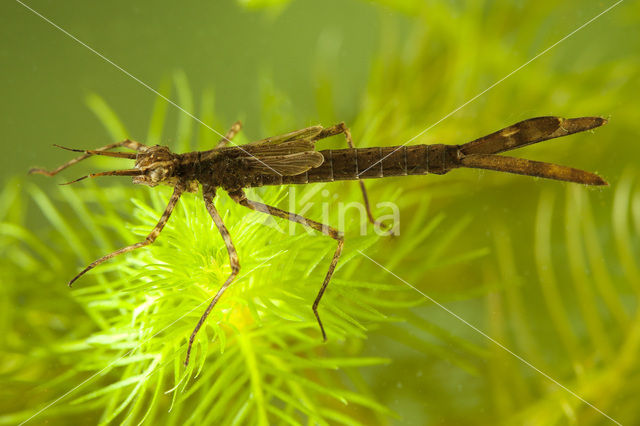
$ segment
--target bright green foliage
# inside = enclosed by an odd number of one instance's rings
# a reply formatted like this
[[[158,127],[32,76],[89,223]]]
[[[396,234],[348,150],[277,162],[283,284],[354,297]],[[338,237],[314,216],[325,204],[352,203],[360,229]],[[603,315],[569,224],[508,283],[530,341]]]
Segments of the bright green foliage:
[[[357,356],[358,349],[333,349],[365,338],[369,327],[388,319],[378,309],[407,305],[397,288],[354,276],[362,257],[356,257],[357,250],[368,250],[379,236],[350,237],[332,284],[319,309],[331,341],[324,345],[311,308],[336,244],[333,240],[294,228],[295,235],[289,235],[289,225],[250,211],[222,195],[215,200],[237,247],[242,267],[240,275],[221,300],[198,335],[188,369],[183,367],[187,339],[210,300],[230,272],[227,251],[198,194],[184,195],[156,244],[113,259],[79,280],[70,296],[83,311],[65,319],[66,338],[48,346],[48,355],[69,365],[67,375],[53,379],[56,384],[88,382],[41,416],[98,409],[101,421],[136,423],[166,415],[181,423],[267,423],[268,419],[295,422],[308,417],[321,424],[354,421],[346,406],[361,406],[365,412],[392,415],[389,409],[357,391],[344,371],[388,362],[383,357]],[[142,240],[157,221],[171,190],[120,185],[102,188],[90,183],[58,189],[62,199],[55,204],[32,183],[26,189],[52,227],[55,248],[45,246],[19,223],[5,222],[2,227],[8,260],[33,274],[45,272],[41,279],[58,292],[70,292],[63,284],[75,272],[76,258],[83,264],[122,245]],[[88,101],[115,139],[124,137],[124,126],[101,98],[93,94]],[[276,206],[286,195],[285,188],[249,192],[254,197]],[[186,149],[189,145],[191,121],[179,118],[177,144]],[[22,199],[9,186],[5,192],[8,214],[19,208]],[[158,100],[150,133],[160,128],[166,111]],[[27,410],[0,418],[6,423],[27,418],[36,411]],[[176,81],[181,99],[187,97],[185,80],[178,74]],[[6,309],[16,315],[4,323],[17,322],[23,313]],[[129,204],[134,207],[130,216],[123,214]],[[86,325],[75,330],[74,322]],[[54,386],[62,396],[64,387]],[[15,294],[3,300],[17,300]],[[303,189],[296,196],[308,195]]]
[[[234,204],[221,192],[215,203],[223,214],[240,255],[242,274],[217,306],[198,337],[190,367],[183,368],[186,341],[205,306],[229,272],[227,252],[198,195],[185,195],[156,244],[99,266],[69,290],[63,284],[88,262],[117,247],[141,240],[156,221],[169,196],[170,189],[133,187],[124,181],[89,182],[45,192],[42,178],[8,182],[0,198],[0,338],[2,387],[0,423],[12,424],[28,418],[51,402],[56,402],[35,419],[55,424],[96,422],[163,424],[516,424],[612,424],[608,419],[494,343],[498,342],[624,425],[638,423],[640,319],[638,312],[640,293],[640,177],[637,127],[640,74],[635,52],[639,51],[637,4],[628,1],[467,104],[473,98],[607,7],[601,2],[452,2],[379,0],[370,5],[380,9],[381,41],[363,98],[346,106],[339,87],[340,39],[329,32],[318,43],[318,67],[312,71],[317,85],[317,115],[304,116],[268,74],[261,83],[264,107],[260,117],[236,117],[262,126],[261,134],[238,135],[237,143],[317,123],[348,122],[358,146],[398,145],[429,129],[410,143],[462,143],[526,118],[542,115],[610,115],[610,124],[591,134],[575,135],[523,149],[517,155],[599,171],[612,186],[594,190],[561,183],[488,172],[457,170],[444,177],[428,176],[367,182],[372,202],[395,201],[402,211],[401,234],[397,238],[359,237],[355,218],[347,222],[345,252],[320,309],[330,340],[323,344],[311,308],[336,242],[296,227],[293,237],[284,221],[267,219]],[[214,146],[218,136],[158,99],[153,107],[145,143],[167,143],[179,151]],[[160,83],[159,90],[190,111],[218,131],[231,124],[219,118],[212,92],[194,94],[184,73]],[[296,199],[359,201],[356,183],[301,188]],[[128,136],[124,125],[101,97],[92,94],[87,102],[107,128],[110,141]],[[496,341],[490,341],[359,254],[358,249]],[[286,187],[249,191],[253,197],[288,209]],[[274,5],[280,15],[297,2],[249,1],[247,8]],[[122,167],[122,161],[97,158],[90,165],[100,170]],[[66,398],[55,400],[86,379],[90,379]],[[307,215],[318,220],[323,212],[314,206]],[[338,137],[326,146],[345,147]],[[328,223],[338,224],[333,210]],[[47,224],[32,227],[43,216]]]

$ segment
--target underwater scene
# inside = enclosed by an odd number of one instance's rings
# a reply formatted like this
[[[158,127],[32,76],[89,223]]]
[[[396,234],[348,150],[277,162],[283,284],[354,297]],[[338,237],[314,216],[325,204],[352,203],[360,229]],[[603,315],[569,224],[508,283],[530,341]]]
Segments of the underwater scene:
[[[0,3],[1,146],[0,171],[0,425],[141,424],[212,425],[640,425],[640,103],[640,4],[630,1],[598,1],[266,0],[100,2],[19,0]]]

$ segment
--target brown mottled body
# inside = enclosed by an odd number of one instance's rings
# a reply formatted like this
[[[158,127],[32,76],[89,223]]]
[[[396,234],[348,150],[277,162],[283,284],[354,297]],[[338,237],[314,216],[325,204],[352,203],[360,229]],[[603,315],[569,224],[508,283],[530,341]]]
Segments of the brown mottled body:
[[[53,176],[67,167],[93,155],[102,155],[136,160],[135,168],[92,174],[81,178],[110,175],[133,176],[133,183],[154,186],[161,184],[173,186],[174,192],[160,220],[144,241],[122,248],[91,263],[70,281],[69,285],[94,267],[117,255],[151,244],[161,232],[183,192],[197,192],[201,185],[205,204],[224,241],[229,255],[232,272],[218,291],[201,317],[189,339],[185,362],[188,365],[192,345],[199,330],[217,302],[240,271],[239,259],[230,235],[213,203],[216,187],[225,189],[234,201],[248,208],[305,225],[336,240],[337,246],[320,290],[312,306],[324,340],[326,334],[317,309],[338,262],[344,243],[343,235],[336,229],[296,214],[250,200],[245,195],[243,188],[267,185],[302,184],[343,180],[359,180],[369,221],[380,226],[371,213],[363,179],[410,175],[443,174],[460,167],[486,169],[593,185],[607,185],[603,179],[592,173],[559,165],[504,156],[496,154],[546,140],[599,127],[608,121],[599,117],[585,117],[570,119],[555,117],[540,117],[523,121],[463,145],[424,145],[363,148],[355,148],[348,128],[342,123],[330,127],[314,126],[241,146],[225,147],[242,127],[237,121],[213,150],[178,154],[172,153],[167,147],[157,146],[149,147],[134,141],[127,140],[94,150],[74,150],[84,154],[51,171],[33,168],[30,172]],[[349,149],[315,151],[317,140],[344,133]],[[107,151],[119,147],[129,148],[137,153],[113,152]]]
[[[256,177],[253,182],[246,182],[245,187],[268,185],[297,184],[378,178],[397,176],[436,174],[443,174],[456,167],[460,167],[457,156],[457,146],[437,145],[423,145],[344,149],[319,151],[325,160],[319,167],[313,168],[302,174],[290,176],[264,175]]]

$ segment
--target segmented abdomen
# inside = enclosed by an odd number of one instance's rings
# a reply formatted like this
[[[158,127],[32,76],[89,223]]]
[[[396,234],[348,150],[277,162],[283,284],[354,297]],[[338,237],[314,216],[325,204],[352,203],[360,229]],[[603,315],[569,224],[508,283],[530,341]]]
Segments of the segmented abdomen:
[[[263,175],[258,178],[256,184],[251,186],[290,184],[302,184],[318,182],[325,182],[411,175],[422,175],[430,173],[442,174],[457,166],[453,157],[459,147],[447,145],[439,144],[435,145],[418,145],[330,150],[319,151],[324,157],[323,164],[304,173],[293,176]]]

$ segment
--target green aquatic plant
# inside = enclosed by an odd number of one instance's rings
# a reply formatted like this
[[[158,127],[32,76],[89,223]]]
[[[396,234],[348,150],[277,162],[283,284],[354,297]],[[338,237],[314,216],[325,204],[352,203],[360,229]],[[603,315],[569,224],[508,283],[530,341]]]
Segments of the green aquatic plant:
[[[300,231],[291,236],[282,230],[288,226],[265,220],[220,195],[216,201],[238,248],[243,268],[238,279],[212,314],[196,344],[192,364],[182,367],[186,340],[206,304],[229,273],[228,254],[197,194],[188,194],[179,205],[156,244],[115,259],[91,272],[71,292],[61,284],[83,264],[103,253],[145,237],[170,195],[170,188],[146,188],[127,185],[99,186],[94,182],[56,188],[55,202],[34,184],[14,181],[4,188],[0,232],[6,282],[25,282],[26,287],[5,286],[3,323],[7,331],[17,324],[23,335],[47,318],[39,346],[17,345],[9,332],[4,347],[15,347],[13,356],[5,350],[7,372],[17,379],[25,368],[54,362],[55,371],[40,373],[38,386],[23,378],[24,391],[50,390],[37,406],[32,403],[0,417],[4,425],[28,419],[35,414],[52,420],[97,415],[101,422],[141,423],[162,420],[186,423],[264,423],[276,421],[295,424],[309,418],[320,424],[378,421],[397,415],[379,400],[387,398],[368,383],[361,370],[393,360],[367,354],[362,343],[371,329],[403,346],[442,360],[495,386],[505,369],[517,372],[523,367],[499,350],[456,334],[423,317],[424,303],[406,292],[407,287],[361,278],[364,259],[357,251],[369,251],[380,237],[350,235],[345,258],[322,310],[331,340],[322,344],[310,306],[323,275],[333,247],[332,241]],[[583,271],[594,270],[593,285],[575,287],[586,331],[596,352],[581,344],[583,333],[572,330],[580,320],[566,308],[552,265],[549,227],[554,214],[552,192],[542,194],[536,229],[536,255],[544,304],[560,343],[548,345],[549,336],[536,334],[527,318],[540,316],[523,302],[531,299],[531,289],[520,288],[509,234],[502,224],[494,230],[498,277],[489,272],[489,282],[470,293],[457,292],[455,299],[464,300],[486,297],[491,335],[548,372],[550,352],[540,347],[564,347],[569,368],[553,372],[555,378],[577,373],[576,382],[568,385],[578,394],[601,405],[603,386],[623,388],[622,379],[633,367],[632,354],[639,341],[631,313],[636,299],[621,299],[619,278],[612,276],[602,259],[600,240],[585,190],[569,186],[566,200],[566,246],[571,282],[590,283]],[[469,250],[447,259],[441,257],[469,226],[470,219],[447,224],[443,213],[432,215],[426,197],[416,217],[402,230],[412,237],[386,259],[385,267],[394,270],[423,245],[430,249],[420,264],[435,269],[487,257],[488,249]],[[545,377],[517,373],[510,378],[518,392],[506,394],[494,386],[492,395],[502,397],[496,409],[516,421],[527,418],[558,422],[569,414],[576,419],[589,414],[579,400],[559,390],[549,395],[527,390],[533,383],[545,387]],[[629,172],[616,191],[614,206],[615,245],[633,289],[639,275],[633,259],[633,237],[639,230],[638,197],[632,186],[633,172]],[[88,102],[116,140],[126,129],[100,96],[91,95]],[[48,243],[28,229],[25,198],[19,194],[24,187],[37,211],[48,219]],[[57,304],[38,314],[32,305],[23,313],[6,303],[42,290]],[[277,189],[254,191],[266,202],[281,206],[288,191]],[[166,111],[158,99],[151,122],[157,129]],[[302,198],[320,195],[323,185],[298,193]],[[445,237],[433,236],[444,223],[449,228]],[[185,124],[177,124],[183,135],[192,135]],[[176,138],[188,149],[188,137]],[[510,328],[505,330],[504,315],[509,317]]]
[[[638,211],[634,205],[640,194],[637,184],[637,173],[629,171],[619,182],[612,197],[611,219],[600,213],[596,216],[587,190],[579,187],[567,187],[563,208],[557,206],[557,194],[547,190],[539,198],[535,228],[535,259],[539,286],[527,288],[521,286],[518,271],[524,265],[513,258],[513,242],[503,228],[496,233],[495,241],[499,262],[499,279],[505,282],[505,294],[489,294],[491,332],[517,353],[526,353],[529,361],[538,368],[561,382],[577,395],[571,395],[566,389],[552,385],[543,375],[519,373],[503,376],[505,370],[515,372],[523,368],[520,362],[496,348],[490,359],[489,376],[497,408],[504,417],[515,423],[559,424],[571,421],[580,424],[587,422],[602,423],[606,418],[578,398],[582,398],[623,424],[636,417],[624,404],[637,392],[637,383],[626,380],[637,373],[635,355],[640,345],[640,323],[638,319],[638,274],[637,259]],[[552,244],[554,232],[563,231],[561,244]],[[612,235],[603,232],[609,219]],[[512,320],[508,323],[503,320],[507,317]]]
[[[129,184],[103,186],[91,182],[57,188],[55,202],[32,182],[25,186],[32,200],[49,222],[48,241],[28,231],[24,223],[3,222],[2,234],[9,261],[27,274],[43,273],[38,282],[74,308],[75,318],[64,313],[63,338],[46,346],[47,357],[61,363],[62,374],[44,383],[64,399],[47,399],[0,418],[3,424],[28,419],[35,414],[48,418],[79,415],[86,411],[98,413],[101,422],[141,423],[167,415],[184,423],[267,423],[268,419],[294,423],[308,417],[321,424],[354,422],[353,416],[390,416],[392,412],[373,397],[359,378],[358,368],[388,363],[386,358],[359,355],[359,341],[366,338],[367,330],[390,319],[380,309],[399,308],[416,303],[404,300],[397,288],[358,276],[359,250],[368,250],[380,237],[350,235],[335,279],[320,308],[330,341],[323,343],[310,307],[325,273],[324,267],[333,252],[334,240],[312,235],[300,228],[289,236],[288,227],[265,219],[222,196],[215,199],[238,249],[242,267],[240,275],[216,307],[197,338],[189,367],[182,367],[188,337],[204,309],[230,271],[227,251],[198,195],[188,194],[182,199],[156,244],[113,259],[77,282],[70,292],[63,284],[79,263],[143,238],[153,226],[169,195],[170,188],[134,188]],[[101,118],[113,140],[127,137],[126,128],[101,97],[92,94],[88,99],[89,107]],[[148,140],[165,140],[158,133],[166,116],[165,101],[159,98],[154,108]],[[179,117],[176,144],[187,150],[192,132],[187,117]],[[280,205],[287,194],[285,188],[253,191],[268,204]],[[12,184],[5,189],[6,215],[14,214],[23,201]],[[186,82],[179,73],[175,79],[179,99],[189,98]],[[23,366],[34,360],[31,352],[45,347],[28,349],[23,356]],[[320,185],[310,191],[298,191],[298,196],[305,199],[322,189]],[[102,165],[108,167],[116,162],[107,159]],[[4,300],[15,300],[17,295],[10,295]]]
[[[175,101],[221,132],[236,118],[260,129],[251,140],[308,125],[346,120],[358,146],[398,145],[427,130],[409,143],[459,143],[535,115],[604,115],[612,120],[601,132],[531,149],[531,155],[600,172],[612,183],[608,190],[596,191],[511,176],[463,171],[448,175],[367,182],[372,201],[395,200],[403,213],[399,238],[357,237],[355,224],[347,221],[347,250],[320,311],[328,326],[329,342],[322,345],[310,308],[334,242],[298,228],[293,236],[281,233],[288,225],[264,219],[229,202],[222,193],[216,201],[240,251],[243,275],[209,320],[187,371],[182,366],[186,340],[209,298],[229,272],[226,252],[197,195],[187,195],[155,245],[100,266],[70,291],[63,284],[89,262],[111,250],[140,240],[155,222],[169,195],[168,189],[149,189],[114,180],[59,188],[39,179],[9,181],[0,195],[0,380],[0,424],[14,424],[27,419],[55,424],[84,423],[168,423],[383,424],[409,422],[416,424],[608,424],[608,419],[508,353],[358,254],[362,251],[624,425],[638,423],[638,241],[640,218],[636,138],[638,73],[636,56],[625,57],[623,45],[635,53],[638,38],[619,33],[635,34],[638,14],[624,12],[638,6],[627,2],[471,102],[466,102],[605,8],[600,2],[535,3],[380,1],[381,48],[374,61],[363,99],[345,94],[340,29],[322,34],[315,74],[317,109],[312,120],[285,96],[273,75],[262,80],[263,112],[252,117],[219,117],[212,92],[195,96],[183,73],[159,85],[166,96],[175,85]],[[213,146],[219,137],[156,100],[147,133],[135,136],[149,144],[166,143],[177,151]],[[105,143],[131,134],[103,99],[92,94],[87,103],[109,130]],[[359,200],[357,184],[306,187],[298,195],[323,202],[336,193],[346,201]],[[289,32],[291,20],[276,20],[297,2],[243,2],[253,7],[279,3],[273,24]],[[286,190],[256,190],[252,194],[287,209]],[[91,168],[110,169],[123,165],[114,159],[92,159]],[[323,215],[315,206],[308,214],[315,219]],[[341,139],[326,147],[344,147]],[[250,140],[241,133],[238,144]]]
[[[424,194],[428,191],[431,207],[419,224],[428,237],[418,243],[415,229],[376,258],[393,272],[570,389],[622,423],[638,422],[628,398],[637,388],[635,379],[620,383],[620,370],[634,378],[638,366],[626,358],[636,346],[637,300],[628,291],[637,270],[638,234],[621,212],[633,213],[637,189],[631,190],[630,177],[637,175],[637,151],[634,101],[627,95],[638,88],[637,60],[624,49],[614,51],[599,36],[612,33],[589,27],[512,75],[508,74],[604,9],[596,3],[579,3],[580,15],[562,13],[575,5],[544,2],[505,5],[494,2],[426,2],[409,0],[400,2],[379,1],[389,8],[399,10],[411,25],[385,13],[386,37],[372,71],[365,102],[353,129],[365,146],[387,141],[418,143],[463,142],[483,134],[480,128],[488,130],[530,116],[560,111],[568,116],[589,111],[611,117],[612,127],[595,139],[588,136],[529,151],[565,162],[582,161],[611,179],[611,187],[599,192],[545,182],[460,171],[443,182],[432,176],[428,184],[416,178],[403,182],[403,213],[421,214]],[[386,347],[394,365],[404,365],[405,369],[389,369],[372,379],[378,398],[416,423],[486,424],[500,422],[520,424],[530,419],[535,424],[606,423],[610,420],[437,306],[427,303],[402,314],[407,322],[383,324],[369,340],[371,347]],[[596,23],[604,28],[632,25],[621,8]],[[453,269],[442,266],[462,252],[470,256]],[[448,221],[426,234],[426,223],[443,216]],[[623,165],[630,167],[625,181],[619,174]],[[602,358],[622,351],[626,356]],[[555,210],[548,205],[552,197],[556,202]],[[454,230],[452,244],[444,244]],[[435,255],[436,265],[426,262]]]

